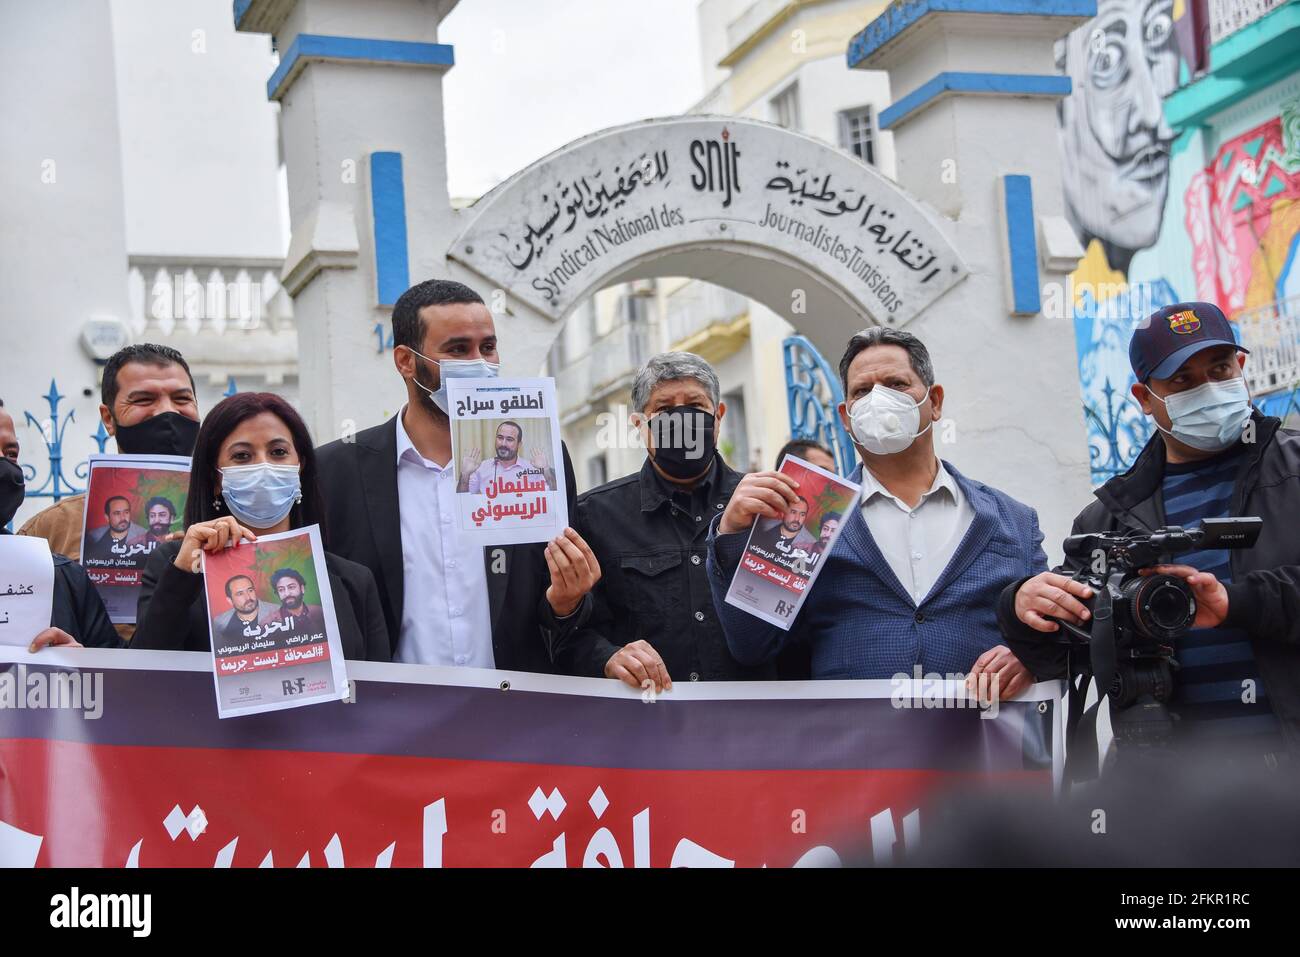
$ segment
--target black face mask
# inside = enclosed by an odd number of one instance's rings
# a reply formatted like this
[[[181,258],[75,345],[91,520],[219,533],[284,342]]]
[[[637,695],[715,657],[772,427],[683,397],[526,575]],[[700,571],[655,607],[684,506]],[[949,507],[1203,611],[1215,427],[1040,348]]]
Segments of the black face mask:
[[[120,453],[141,454],[192,456],[199,430],[199,423],[175,412],[166,412],[149,418],[130,426],[116,425],[115,436]]]
[[[8,525],[23,502],[25,494],[25,478],[22,468],[15,462],[5,457],[0,457],[0,527]]]
[[[711,466],[717,440],[715,415],[690,406],[678,406],[656,413],[649,420],[654,463],[670,478],[685,481],[702,476]]]

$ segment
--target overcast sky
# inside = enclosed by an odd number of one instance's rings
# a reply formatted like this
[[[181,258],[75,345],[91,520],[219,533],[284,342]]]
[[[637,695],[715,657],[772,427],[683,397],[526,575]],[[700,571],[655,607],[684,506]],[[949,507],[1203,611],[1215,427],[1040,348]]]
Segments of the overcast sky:
[[[444,78],[449,187],[452,197],[477,197],[519,169],[581,135],[634,120],[682,113],[703,96],[694,0],[463,0],[440,27],[439,40],[455,46],[455,65]]]

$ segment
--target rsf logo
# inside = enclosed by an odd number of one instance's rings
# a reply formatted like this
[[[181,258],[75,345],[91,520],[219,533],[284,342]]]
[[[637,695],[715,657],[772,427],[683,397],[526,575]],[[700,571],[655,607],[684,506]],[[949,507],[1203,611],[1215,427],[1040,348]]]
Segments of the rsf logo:
[[[305,678],[300,677],[296,679],[286,679],[282,680],[282,693],[286,696],[291,696],[301,694],[305,691]]]

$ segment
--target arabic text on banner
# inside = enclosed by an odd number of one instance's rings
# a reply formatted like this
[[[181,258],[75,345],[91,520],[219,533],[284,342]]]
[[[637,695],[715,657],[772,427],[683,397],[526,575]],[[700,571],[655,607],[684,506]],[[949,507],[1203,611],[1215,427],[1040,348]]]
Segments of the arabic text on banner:
[[[91,721],[74,709],[0,709],[0,829],[32,836],[8,859],[0,841],[0,866],[379,867],[749,867],[898,861],[926,841],[939,798],[952,787],[1001,785],[1050,801],[1060,772],[1060,682],[1037,684],[993,712],[973,708],[962,683],[939,675],[898,681],[680,682],[650,705],[639,692],[614,681],[459,668],[352,661],[356,700],[221,721],[212,710],[186,705],[207,693],[209,659],[197,653],[87,649],[26,652],[0,647],[0,703],[11,685],[36,685],[71,666],[102,675],[102,715]]]

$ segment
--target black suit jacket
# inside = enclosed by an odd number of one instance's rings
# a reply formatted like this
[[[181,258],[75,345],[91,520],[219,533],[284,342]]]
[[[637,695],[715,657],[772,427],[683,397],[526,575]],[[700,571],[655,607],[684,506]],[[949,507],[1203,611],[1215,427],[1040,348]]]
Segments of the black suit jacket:
[[[392,652],[396,653],[403,614],[404,572],[397,480],[397,416],[383,424],[357,433],[352,441],[336,440],[317,449],[317,465],[326,507],[331,550],[371,569],[378,584]],[[591,595],[585,596],[577,612],[562,621],[557,621],[544,595],[551,581],[542,543],[484,547],[494,658],[497,669],[552,673],[549,644],[557,634],[584,623],[590,613]],[[576,509],[575,479],[567,448],[562,447],[570,517]]]
[[[182,542],[173,541],[161,544],[151,554],[143,571],[141,589],[137,606],[137,628],[129,647],[149,649],[203,651],[211,650],[207,604],[202,590],[203,576],[179,569],[174,564]],[[390,654],[376,586],[372,574],[365,568],[327,551],[325,559],[345,659],[389,661]]]

